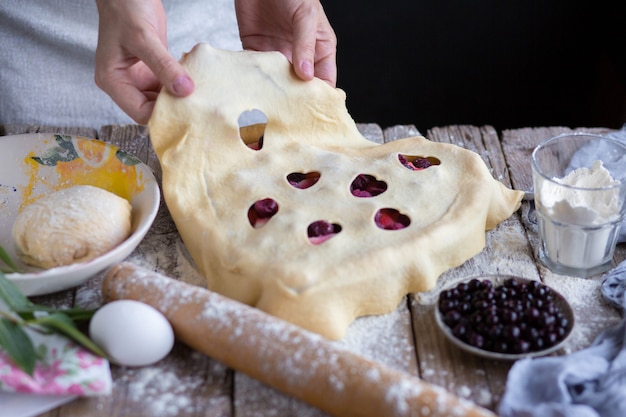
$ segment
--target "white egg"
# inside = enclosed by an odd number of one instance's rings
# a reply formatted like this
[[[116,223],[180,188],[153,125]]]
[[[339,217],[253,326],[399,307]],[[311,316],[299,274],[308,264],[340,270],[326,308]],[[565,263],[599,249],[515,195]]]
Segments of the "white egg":
[[[105,305],[97,311],[92,318],[89,327],[89,333],[92,340],[106,352],[112,362],[120,365],[136,367],[154,364],[164,358],[172,349],[174,342],[174,335],[171,325],[162,313],[147,304],[132,300],[117,300]]]

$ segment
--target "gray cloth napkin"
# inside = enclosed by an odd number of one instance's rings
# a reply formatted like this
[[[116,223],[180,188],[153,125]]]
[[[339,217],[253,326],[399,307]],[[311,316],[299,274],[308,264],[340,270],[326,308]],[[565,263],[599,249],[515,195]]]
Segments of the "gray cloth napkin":
[[[604,146],[599,146],[595,145],[584,147],[575,154],[570,163],[569,168],[573,170],[580,167],[588,167],[592,165],[593,161],[599,159],[599,156],[606,151]],[[610,172],[613,178],[622,182],[626,182],[626,158],[622,158],[612,163],[605,164],[605,168]],[[621,142],[626,144],[626,124],[621,130],[605,135],[604,136]],[[617,242],[619,243],[626,242],[626,222],[623,222]],[[626,199],[626,194],[621,197]]]
[[[508,373],[505,393],[501,401],[498,411],[501,417],[626,417],[626,320],[602,332],[589,347],[569,355],[518,360]],[[601,289],[603,297],[613,305],[625,310],[624,293],[626,286],[626,260],[605,275]]]

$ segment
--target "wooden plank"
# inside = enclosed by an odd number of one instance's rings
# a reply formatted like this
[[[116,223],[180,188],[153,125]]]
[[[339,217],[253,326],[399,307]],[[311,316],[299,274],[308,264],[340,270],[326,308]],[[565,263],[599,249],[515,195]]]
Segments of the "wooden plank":
[[[336,342],[365,357],[414,375],[418,375],[413,339],[410,312],[405,298],[395,311],[386,315],[362,317],[357,319],[349,328],[345,337],[341,340]],[[326,416],[326,414],[301,402],[286,396],[240,373],[236,373],[235,378],[234,400],[236,416],[241,417],[251,417],[265,415],[271,415],[285,417],[297,416],[316,417]],[[377,143],[383,143],[395,139],[416,135],[417,130],[410,126],[404,127],[400,126],[383,131],[378,125],[368,124],[359,124],[358,129],[368,139]]]
[[[437,297],[442,288],[467,278],[487,274],[510,274],[534,279],[538,279],[538,274],[526,236],[519,211],[493,230],[486,233],[486,245],[483,251],[460,266],[448,271],[441,276],[435,289],[429,292],[414,294],[411,301],[416,348],[419,360],[420,376],[427,381],[441,386],[447,390],[494,411],[502,394],[510,363],[501,361],[489,361],[467,353],[447,341],[437,326],[434,319],[434,310]],[[511,186],[506,163],[496,131],[490,126],[479,127],[471,126],[451,126],[430,129],[425,136],[431,140],[453,144],[478,153],[491,171],[493,176],[506,185]]]
[[[383,132],[384,134],[384,142],[389,142],[394,140],[401,139],[408,137],[418,136],[421,135],[417,128],[413,125],[398,125],[385,128]]]
[[[357,127],[362,135],[367,139],[374,142],[379,143],[383,143],[384,139],[383,132],[382,128],[377,124],[373,123],[365,124],[358,124]]]
[[[89,138],[97,138],[97,130],[91,128],[71,127],[40,126],[38,125],[13,124],[2,124],[0,127],[0,136],[23,134],[30,133],[57,133],[81,136]]]
[[[232,396],[233,376],[231,370],[211,359],[177,343],[171,354],[162,361],[152,366],[136,369],[120,367],[115,365],[111,367],[114,383],[113,395],[107,397],[85,398],[70,403],[42,416],[78,417],[87,415],[96,417],[115,416],[195,416],[199,415],[214,416],[228,416],[232,414]],[[135,250],[126,260],[169,276],[204,286],[204,281],[195,270],[187,255],[168,210],[163,200],[155,221],[147,234]],[[160,183],[160,166],[149,141],[149,136],[145,127],[134,125],[121,126],[105,126],[91,136],[111,143],[135,155],[155,171],[155,175]],[[101,287],[104,272],[97,275],[84,284],[74,289],[40,297],[36,300],[49,304],[73,305],[85,308],[97,308],[102,304]],[[48,131],[71,134],[84,135],[90,132],[73,129],[44,129],[34,126],[13,127],[4,130],[12,134]]]
[[[436,297],[442,287],[480,273],[511,274],[543,280],[564,294],[574,307],[578,321],[574,336],[561,354],[583,348],[603,329],[620,320],[619,314],[604,304],[599,295],[599,278],[585,279],[559,276],[536,264],[536,225],[528,218],[529,204],[525,203],[520,210],[493,230],[486,233],[486,249],[463,264],[443,274],[434,290],[405,297],[394,312],[385,315],[359,318],[351,325],[345,338],[337,342],[364,356],[420,377],[487,408],[495,409],[503,392],[510,363],[485,360],[462,351],[447,341],[436,326],[433,314]],[[115,382],[113,396],[81,399],[39,417],[120,416],[238,416],[325,417],[324,413],[258,382],[178,343],[171,354],[162,362],[153,366],[135,369],[112,366]],[[496,179],[509,186],[526,190],[531,186],[529,154],[539,141],[568,130],[564,128],[517,129],[503,132],[502,141],[493,127],[461,125],[429,129],[425,136],[432,140],[457,145],[479,153]],[[196,271],[177,232],[167,208],[162,202],[157,218],[145,238],[127,260],[167,275],[203,286],[205,281]],[[136,155],[150,166],[161,179],[160,166],[150,144],[147,130],[140,126],[104,126],[98,132],[91,129],[43,127],[27,125],[0,125],[0,135],[48,131],[100,138]],[[96,307],[102,304],[100,289],[103,273],[76,289],[36,299],[51,304]],[[419,134],[414,126],[395,126],[384,130],[374,124],[360,124],[359,129],[368,140],[381,143]],[[614,263],[626,259],[626,244],[618,247]],[[603,134],[607,129],[577,129]]]
[[[602,299],[600,293],[601,276],[586,278],[571,277],[555,274],[540,264],[539,271],[543,281],[563,294],[574,308],[577,324],[574,330],[572,338],[566,347],[566,351],[574,351],[587,347],[599,332],[622,320],[617,311],[609,307]],[[532,151],[540,142],[562,133],[568,133],[574,131],[601,134],[611,131],[603,128],[582,128],[572,129],[559,127],[549,128],[528,128],[504,131],[502,137],[502,144],[511,172],[511,180],[518,188],[528,190],[532,189],[532,177],[530,160]],[[538,261],[538,246],[537,225],[526,217],[525,225],[527,229],[528,238],[533,250],[533,255]],[[626,259],[626,244],[619,244],[613,260],[613,266]],[[526,213],[530,203],[524,203]]]
[[[587,132],[597,134],[609,133],[610,129],[600,128],[584,128],[572,129],[565,127],[541,127],[537,128],[526,128],[511,130],[504,130],[502,133],[502,144],[512,176],[514,188],[522,190],[532,190],[532,180],[530,158],[533,150],[539,143],[550,138],[564,133],[579,132]]]
[[[170,355],[156,365],[138,368],[126,368],[112,365],[112,373],[114,380],[114,388],[111,396],[92,398],[82,398],[40,417],[107,417],[111,416],[182,417],[210,416],[215,417],[224,417],[232,415],[231,396],[232,374],[227,368],[207,357],[191,350],[185,346],[177,344]]]

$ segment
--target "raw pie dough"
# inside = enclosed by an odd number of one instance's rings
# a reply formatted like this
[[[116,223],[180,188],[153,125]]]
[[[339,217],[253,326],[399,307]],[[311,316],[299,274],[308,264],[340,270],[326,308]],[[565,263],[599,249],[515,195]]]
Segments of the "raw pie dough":
[[[47,195],[24,207],[17,217],[13,227],[13,237],[20,257],[25,263],[47,269],[53,267],[91,260],[109,251],[125,240],[131,232],[131,205],[127,200],[98,187],[82,185],[63,189]]]
[[[442,272],[459,265],[481,251],[485,243],[485,231],[507,218],[519,207],[523,192],[508,189],[493,178],[478,154],[456,146],[432,142],[422,137],[407,138],[380,145],[363,138],[347,111],[344,92],[318,79],[308,82],[299,80],[282,54],[270,52],[234,52],[218,50],[201,43],[180,60],[195,81],[195,93],[179,99],[164,91],[159,95],[149,125],[152,142],[162,166],[164,198],[188,250],[207,281],[208,288],[333,339],[341,338],[355,317],[392,311],[407,293],[431,289]],[[385,183],[387,190],[373,197],[357,197],[350,192],[351,182],[361,173]],[[271,198],[277,205],[277,212],[261,227],[253,227],[247,215],[253,203]],[[380,209],[397,211],[408,226],[395,230],[380,229],[375,220]],[[321,220],[335,226],[333,236],[317,245],[307,236],[308,225]],[[240,130],[239,117],[256,108],[267,117],[267,123]],[[435,164],[423,170],[411,170],[400,163],[398,154],[432,160]],[[312,173],[320,177],[308,188],[296,188],[286,178],[295,173],[305,177]],[[250,129],[263,132],[260,146],[251,145]]]

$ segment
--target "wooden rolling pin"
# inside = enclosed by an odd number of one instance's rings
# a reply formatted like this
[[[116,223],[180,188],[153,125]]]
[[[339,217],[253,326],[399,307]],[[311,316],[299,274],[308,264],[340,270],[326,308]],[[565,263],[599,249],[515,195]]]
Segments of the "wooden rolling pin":
[[[493,413],[470,402],[410,375],[359,356],[334,342],[256,309],[200,287],[194,286],[127,263],[122,263],[112,268],[106,275],[103,286],[104,300],[131,299],[146,303],[161,311],[171,323],[178,339],[193,348],[284,393],[288,394],[337,417],[425,416],[434,417],[454,416],[477,417],[495,417]]]

